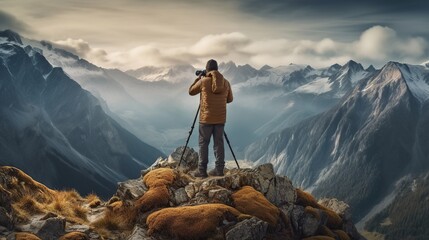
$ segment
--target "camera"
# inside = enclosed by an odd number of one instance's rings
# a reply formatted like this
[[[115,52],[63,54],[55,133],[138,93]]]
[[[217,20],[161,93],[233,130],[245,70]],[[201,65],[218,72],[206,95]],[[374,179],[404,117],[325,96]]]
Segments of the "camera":
[[[206,76],[206,72],[207,74],[206,70],[198,70],[195,72],[196,76],[200,77],[198,76]]]

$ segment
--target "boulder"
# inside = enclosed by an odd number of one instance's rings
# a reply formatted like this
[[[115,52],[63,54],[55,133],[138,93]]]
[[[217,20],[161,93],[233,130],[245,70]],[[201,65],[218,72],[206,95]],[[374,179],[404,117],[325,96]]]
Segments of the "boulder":
[[[298,233],[302,232],[301,221],[300,221],[302,218],[305,212],[304,209],[304,207],[298,205],[294,205],[294,206],[291,212],[291,217],[290,215],[292,225],[296,233]]]
[[[121,199],[122,200],[132,200],[137,199],[143,195],[144,195],[144,193],[148,191],[148,190],[141,179],[134,179],[130,180],[118,183],[118,187],[117,191],[115,195]]]
[[[88,225],[74,224],[76,225],[72,225],[66,226],[66,230],[64,231],[69,232],[81,232],[87,234],[88,234],[92,231],[90,227]]]
[[[183,204],[184,203],[188,201],[188,195],[185,189],[186,188],[180,188],[174,191],[174,199],[177,205]]]
[[[131,234],[127,239],[128,240],[156,240],[156,239],[147,235],[147,230],[137,225],[136,225],[133,230]]]
[[[177,168],[181,158],[184,146],[175,149],[175,151],[169,155],[167,159],[158,158],[152,166],[147,169],[141,171],[142,177],[152,170],[159,168]],[[198,153],[191,148],[187,147],[183,154],[183,158],[178,169],[179,170],[185,173],[188,173],[195,170],[198,166]]]
[[[230,230],[226,233],[226,240],[234,240],[238,239],[245,240],[259,240],[264,239],[265,236],[267,231],[268,225],[268,223],[261,220],[255,217],[250,218],[252,219],[247,219],[238,223]]]
[[[334,198],[324,198],[318,201],[318,203],[322,206],[323,206],[332,210],[345,220],[351,220],[351,215],[350,206],[344,202]]]
[[[272,179],[268,188],[268,190],[265,195],[268,200],[275,205],[280,207],[281,206],[295,202],[296,198],[296,192],[294,187],[293,186],[291,181],[286,177],[283,177],[277,176]]]
[[[171,153],[167,159],[168,164],[171,166],[176,167],[179,163],[181,159],[182,153],[184,154],[183,155],[182,161],[178,169],[179,170],[185,173],[187,173],[196,169],[197,169],[199,157],[197,152],[196,152],[191,148],[187,147],[185,151],[183,152],[184,147],[182,146],[183,147],[179,147],[172,153]]]
[[[209,202],[216,203],[222,203],[228,205],[232,205],[233,203],[232,197],[232,193],[230,190],[220,187],[218,188],[209,190],[208,194]]]
[[[65,234],[65,227],[66,221],[64,218],[56,217],[55,218],[51,218],[47,219],[40,229],[38,230],[37,235],[44,240],[56,240],[60,237]]]
[[[320,223],[320,219],[317,218],[313,215],[308,213],[304,213],[304,214],[300,220],[300,223],[302,227],[302,235],[306,237],[313,236],[316,234],[318,229],[319,229]]]
[[[193,198],[195,196],[196,192],[196,190],[194,186],[194,183],[189,183],[191,184],[186,185],[184,189],[185,189],[185,191],[187,194],[188,198]]]

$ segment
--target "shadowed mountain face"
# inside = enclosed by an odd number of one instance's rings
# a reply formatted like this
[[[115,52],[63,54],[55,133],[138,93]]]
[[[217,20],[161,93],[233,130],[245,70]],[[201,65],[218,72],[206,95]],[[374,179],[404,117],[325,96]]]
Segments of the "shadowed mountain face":
[[[335,196],[350,203],[353,207],[355,219],[360,219],[376,204],[393,191],[396,182],[406,175],[426,171],[429,167],[428,131],[429,113],[429,70],[422,66],[412,66],[391,62],[375,75],[360,81],[350,94],[344,97],[337,106],[327,112],[305,121],[294,127],[272,134],[268,137],[251,145],[246,152],[246,158],[254,160],[258,163],[271,162],[275,165],[277,172],[288,175],[297,184],[312,191],[318,196]]]
[[[40,50],[28,46],[24,48],[18,40],[0,42],[0,115],[2,120],[0,127],[0,164],[16,166],[28,172],[36,179],[54,188],[75,188],[83,193],[96,192],[103,196],[108,196],[118,181],[139,175],[139,170],[152,164],[155,159],[162,155],[158,150],[146,144],[127,131],[105,113],[99,101],[88,92],[84,90],[60,68],[55,68],[40,54]],[[2,32],[0,37],[4,37],[9,32]]]

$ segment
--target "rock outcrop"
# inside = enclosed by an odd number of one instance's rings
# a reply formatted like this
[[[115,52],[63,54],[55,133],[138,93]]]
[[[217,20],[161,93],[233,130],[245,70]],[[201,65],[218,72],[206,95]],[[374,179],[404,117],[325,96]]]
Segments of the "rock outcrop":
[[[192,177],[190,173],[197,168],[198,154],[191,149],[186,149],[183,160],[179,168],[178,166],[183,148],[179,148],[166,159],[158,159],[149,169],[143,170],[140,178],[119,183],[116,194],[108,201],[102,202],[95,196],[80,197],[75,195],[69,200],[63,199],[61,206],[43,209],[43,204],[51,206],[63,192],[48,189],[16,169],[10,168],[0,171],[0,220],[5,229],[0,229],[0,236],[15,237],[20,231],[42,239],[162,239],[305,239],[362,239],[351,221],[348,205],[335,199],[325,199],[318,201],[310,194],[295,188],[287,177],[275,175],[272,164],[264,164],[251,169],[226,169],[225,176],[210,176],[204,179]],[[21,198],[35,192],[42,201],[36,199],[23,203],[14,194],[21,194]],[[83,210],[80,215],[60,208],[68,205],[66,201],[74,201],[76,211]],[[8,177],[12,171],[16,177]],[[14,221],[20,217],[22,222]]]

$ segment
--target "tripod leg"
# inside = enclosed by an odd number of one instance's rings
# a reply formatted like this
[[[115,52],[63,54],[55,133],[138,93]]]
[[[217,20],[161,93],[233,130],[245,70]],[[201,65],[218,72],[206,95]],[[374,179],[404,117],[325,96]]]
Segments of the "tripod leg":
[[[194,119],[193,123],[189,132],[188,138],[187,138],[185,146],[182,152],[180,160],[178,165],[177,168],[179,168],[181,163],[183,159],[184,154],[189,142],[189,140],[192,134],[193,130],[195,126],[196,120],[198,116],[198,114],[200,110],[200,105],[199,105]]]
[[[240,167],[237,160],[232,148],[229,140],[225,131],[224,130],[224,135],[228,145],[230,149],[235,161],[237,165],[238,169],[240,169]]]

